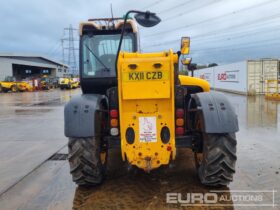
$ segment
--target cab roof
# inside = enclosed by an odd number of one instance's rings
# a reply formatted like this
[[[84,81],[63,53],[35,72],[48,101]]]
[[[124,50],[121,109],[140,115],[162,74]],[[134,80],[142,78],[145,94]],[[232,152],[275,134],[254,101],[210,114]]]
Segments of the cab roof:
[[[84,29],[97,30],[121,30],[123,26],[124,22],[124,19],[122,18],[114,18],[108,19],[102,18],[100,19],[89,19],[89,20],[85,22],[81,22],[80,25],[79,30],[79,34],[82,35],[84,31]],[[126,23],[126,29],[131,29],[133,33],[137,33],[138,31],[137,25],[135,21],[132,19],[128,19]]]

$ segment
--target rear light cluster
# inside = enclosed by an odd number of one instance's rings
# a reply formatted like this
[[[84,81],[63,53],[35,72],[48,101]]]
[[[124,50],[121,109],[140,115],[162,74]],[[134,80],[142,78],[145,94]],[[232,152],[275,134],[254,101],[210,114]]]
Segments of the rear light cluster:
[[[110,124],[111,130],[110,128],[110,133],[112,136],[116,136],[119,135],[119,127],[118,129],[119,125],[118,114],[118,110],[114,109],[113,109],[111,110],[110,111]]]
[[[176,106],[175,113],[175,131],[176,135],[181,136],[179,135],[184,135],[185,131],[185,112],[184,108],[185,94],[185,89],[182,87],[178,86],[176,87],[175,102],[175,108]]]
[[[185,112],[184,114],[184,109],[179,108],[175,110],[177,111],[176,112],[175,116],[176,122],[175,121],[176,127],[175,131],[176,135],[183,135],[184,133],[184,118]]]
[[[107,96],[108,94],[109,102],[109,120],[110,134],[113,136],[118,136],[119,134],[119,121],[118,96],[118,92],[116,87],[115,87],[108,89]]]

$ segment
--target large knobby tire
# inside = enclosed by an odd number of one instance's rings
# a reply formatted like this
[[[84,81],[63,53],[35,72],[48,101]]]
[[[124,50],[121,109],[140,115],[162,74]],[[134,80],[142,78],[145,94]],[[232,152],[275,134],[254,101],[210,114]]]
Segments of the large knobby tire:
[[[18,89],[17,85],[12,85],[11,87],[11,91],[14,92],[18,92],[19,89]]]
[[[88,138],[69,138],[68,148],[69,150],[69,154],[68,158],[70,165],[70,172],[75,183],[80,186],[89,185],[94,185],[101,184],[103,180],[104,176],[104,167],[101,160],[101,155],[100,142],[99,138],[90,137]]]
[[[198,172],[199,177],[202,184],[213,186],[225,186],[229,184],[233,179],[233,175],[235,172],[235,164],[237,159],[236,152],[236,147],[237,143],[236,139],[235,134],[211,134],[203,133],[203,153],[201,153],[201,161],[197,160],[198,164],[197,166]]]

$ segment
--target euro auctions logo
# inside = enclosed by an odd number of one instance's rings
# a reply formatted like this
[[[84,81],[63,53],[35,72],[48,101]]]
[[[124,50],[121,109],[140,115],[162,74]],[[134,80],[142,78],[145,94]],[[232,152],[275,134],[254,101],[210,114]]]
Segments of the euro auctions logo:
[[[227,79],[227,73],[225,72],[226,73],[222,73],[218,74],[218,80],[222,80],[226,81]]]
[[[167,203],[180,204],[193,204],[197,203],[202,204],[214,204],[218,203],[218,197],[217,193],[204,193],[206,194],[200,193],[187,193],[183,195],[184,194],[178,193],[167,193],[166,196],[166,201]]]
[[[218,81],[233,82],[238,82],[238,77],[239,71],[237,70],[233,70],[235,71],[226,71],[222,73],[218,73],[217,75],[217,79]]]
[[[277,205],[274,200],[277,190],[253,190],[249,191],[243,190],[211,190],[206,193],[166,193],[166,204],[173,204],[183,206],[212,206],[216,207],[235,206],[258,207],[256,206],[265,207],[276,207]]]

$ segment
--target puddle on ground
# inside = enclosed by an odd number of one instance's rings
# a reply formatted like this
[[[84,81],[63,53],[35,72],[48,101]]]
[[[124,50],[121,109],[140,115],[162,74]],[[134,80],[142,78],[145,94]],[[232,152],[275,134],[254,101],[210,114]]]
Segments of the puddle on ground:
[[[267,100],[264,96],[243,96],[232,94],[226,94],[227,98],[229,99],[235,110],[238,115],[239,123],[239,127],[248,129],[263,128],[267,128],[276,130],[280,131],[280,102],[278,101]]]
[[[34,115],[42,113],[46,113],[52,111],[52,109],[15,109],[14,111],[16,115]]]
[[[65,104],[65,102],[59,99],[54,99],[52,100],[46,101],[35,103],[28,105],[29,106],[60,106]]]

